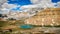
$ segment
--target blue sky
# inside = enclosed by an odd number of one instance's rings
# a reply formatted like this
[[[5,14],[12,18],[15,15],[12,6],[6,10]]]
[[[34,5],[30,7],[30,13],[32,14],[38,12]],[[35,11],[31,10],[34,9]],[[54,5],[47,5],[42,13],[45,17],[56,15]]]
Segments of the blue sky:
[[[56,3],[60,1],[60,0],[52,0],[52,2]]]
[[[29,1],[31,0],[17,0],[11,1],[13,0],[8,0],[9,2],[8,3],[16,4],[21,5],[26,5],[33,4]]]
[[[29,1],[31,0],[8,0],[9,2],[7,3],[13,4],[17,4],[23,6],[21,5],[26,5],[33,4]],[[60,1],[60,0],[53,0],[51,1],[55,3]]]
[[[12,4],[16,4],[21,6],[26,5],[32,4],[30,0],[8,0],[9,2],[7,3]],[[60,0],[52,0],[53,3],[56,3],[60,1]],[[11,10],[20,10],[20,8],[18,7],[14,8]]]

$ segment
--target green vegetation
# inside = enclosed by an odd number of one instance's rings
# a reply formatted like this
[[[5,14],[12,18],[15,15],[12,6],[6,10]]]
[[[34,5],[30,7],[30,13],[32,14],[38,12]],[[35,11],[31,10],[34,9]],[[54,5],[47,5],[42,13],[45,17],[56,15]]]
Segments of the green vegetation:
[[[0,21],[0,27],[6,26],[8,23],[8,21]]]
[[[35,27],[60,27],[60,25],[50,26],[52,25],[43,25],[45,26],[39,25],[32,25]]]

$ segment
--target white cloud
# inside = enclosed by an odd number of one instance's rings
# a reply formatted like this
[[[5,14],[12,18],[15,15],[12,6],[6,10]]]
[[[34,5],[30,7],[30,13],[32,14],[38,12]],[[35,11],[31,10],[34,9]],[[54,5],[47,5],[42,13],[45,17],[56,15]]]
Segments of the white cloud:
[[[10,9],[15,8],[18,6],[14,4],[12,4],[4,3],[2,6],[2,8],[6,8]]]
[[[28,10],[26,9],[38,8],[47,8],[54,7],[52,8],[56,7],[53,5],[55,4],[50,1],[52,0],[29,0],[34,4],[30,5],[25,5],[21,7],[21,9],[25,9]]]
[[[8,1],[6,0],[0,0],[0,10],[2,7],[1,6]]]
[[[60,8],[60,2],[57,2],[56,6],[57,4],[57,6],[55,7]]]
[[[12,11],[10,12],[15,11],[11,9],[13,9],[19,7],[20,7],[20,5],[10,4],[9,5],[6,1],[6,3],[2,3],[4,4],[0,6],[1,8],[0,7],[1,13],[5,14],[9,14],[7,13],[9,12]]]
[[[20,7],[22,9],[28,9],[40,7],[37,5],[25,5]]]
[[[6,0],[0,0],[0,4],[6,3],[8,1]]]
[[[0,0],[0,11],[2,9],[3,10],[15,8],[20,7],[20,5],[12,4],[8,4],[8,2],[7,4],[8,0]]]
[[[50,1],[52,0],[32,0],[30,1],[34,4],[40,4],[41,6],[45,8],[48,7],[54,7],[54,4]]]
[[[41,1],[43,0],[30,0],[31,2],[35,4],[40,2]]]
[[[43,2],[43,3],[46,2],[51,2],[51,0],[29,0],[34,4],[35,4]]]

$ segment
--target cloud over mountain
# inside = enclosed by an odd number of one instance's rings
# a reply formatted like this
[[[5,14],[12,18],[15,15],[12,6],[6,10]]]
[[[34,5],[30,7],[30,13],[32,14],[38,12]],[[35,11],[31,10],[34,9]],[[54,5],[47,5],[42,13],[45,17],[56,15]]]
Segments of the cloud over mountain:
[[[52,0],[30,0],[32,4],[33,5],[27,5],[21,6],[21,9],[26,9],[24,10],[35,8],[35,9],[38,8],[50,8],[54,7],[52,8],[56,7],[53,5],[55,4],[50,1]]]

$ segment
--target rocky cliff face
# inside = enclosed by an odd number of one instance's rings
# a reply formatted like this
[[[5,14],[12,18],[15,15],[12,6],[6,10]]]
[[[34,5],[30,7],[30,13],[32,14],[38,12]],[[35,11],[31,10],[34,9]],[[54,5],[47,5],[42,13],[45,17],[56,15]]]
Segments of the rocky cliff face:
[[[25,20],[25,23],[28,24],[39,25],[43,25],[41,26],[46,25],[55,26],[56,25],[60,25],[60,8],[50,8],[48,9],[49,8],[45,9],[39,12],[34,16],[30,18]]]

